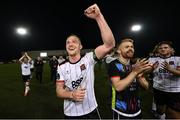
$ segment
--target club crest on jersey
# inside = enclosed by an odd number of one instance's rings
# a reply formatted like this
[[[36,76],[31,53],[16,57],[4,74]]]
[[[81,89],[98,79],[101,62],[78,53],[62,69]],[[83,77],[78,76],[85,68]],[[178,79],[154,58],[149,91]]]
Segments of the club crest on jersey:
[[[85,70],[86,68],[85,64],[82,64],[80,67],[81,71]]]

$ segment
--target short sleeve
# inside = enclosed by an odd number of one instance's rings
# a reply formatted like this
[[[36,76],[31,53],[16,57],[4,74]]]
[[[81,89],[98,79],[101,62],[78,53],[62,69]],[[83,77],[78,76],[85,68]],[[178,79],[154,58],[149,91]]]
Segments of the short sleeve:
[[[180,69],[180,57],[178,57],[177,60],[177,68]]]
[[[95,53],[93,52],[88,52],[90,53],[86,53],[85,58],[87,61],[93,64],[95,64],[97,62]]]
[[[61,82],[59,81],[64,81],[65,79],[63,72],[62,67],[58,65],[56,76],[57,83],[58,81]]]
[[[122,66],[123,68],[122,64],[114,62],[111,62],[108,67],[108,71],[109,77],[113,77],[118,76],[120,77],[120,72],[119,74],[120,70],[119,72],[118,67],[121,69]]]

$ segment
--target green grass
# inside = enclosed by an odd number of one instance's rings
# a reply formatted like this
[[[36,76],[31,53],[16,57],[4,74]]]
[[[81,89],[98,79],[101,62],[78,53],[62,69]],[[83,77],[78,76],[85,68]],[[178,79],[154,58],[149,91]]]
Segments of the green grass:
[[[50,81],[50,73],[48,64],[44,64],[43,80],[43,84],[40,84],[35,78],[35,76],[31,81],[31,93],[29,96],[25,97],[23,95],[23,91],[24,89],[22,79],[21,80],[20,65],[18,64],[2,64],[0,67],[0,118],[26,118],[39,119],[37,118],[45,119],[52,118],[50,119],[57,118],[63,118],[63,100],[56,97],[55,87]],[[95,91],[100,113],[103,119],[104,118],[110,118],[110,111],[108,102],[109,98],[110,91],[109,90],[109,82],[107,76],[107,72],[105,68],[104,64],[97,64],[95,68],[95,73],[96,77],[95,84]],[[151,90],[147,91],[145,91],[141,90],[140,94],[142,99],[143,118],[152,118],[152,114],[150,113],[151,107],[151,101],[152,95]]]

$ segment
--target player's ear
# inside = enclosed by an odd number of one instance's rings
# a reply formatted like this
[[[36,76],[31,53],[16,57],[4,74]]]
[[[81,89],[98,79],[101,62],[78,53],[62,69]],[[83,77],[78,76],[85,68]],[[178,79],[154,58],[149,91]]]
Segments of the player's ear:
[[[84,48],[83,47],[80,43],[80,49]]]
[[[117,52],[119,54],[122,52],[118,49]]]

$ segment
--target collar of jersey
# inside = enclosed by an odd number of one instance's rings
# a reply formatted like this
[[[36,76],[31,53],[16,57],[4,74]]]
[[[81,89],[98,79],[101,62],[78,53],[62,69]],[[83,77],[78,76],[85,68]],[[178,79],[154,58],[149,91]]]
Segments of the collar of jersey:
[[[165,59],[172,57],[172,56],[167,57],[159,56],[160,58]]]
[[[80,59],[76,62],[74,63],[72,63],[69,59],[68,57],[68,62],[71,64],[75,64],[79,62],[80,61],[83,56],[84,58],[84,55],[81,55]]]

